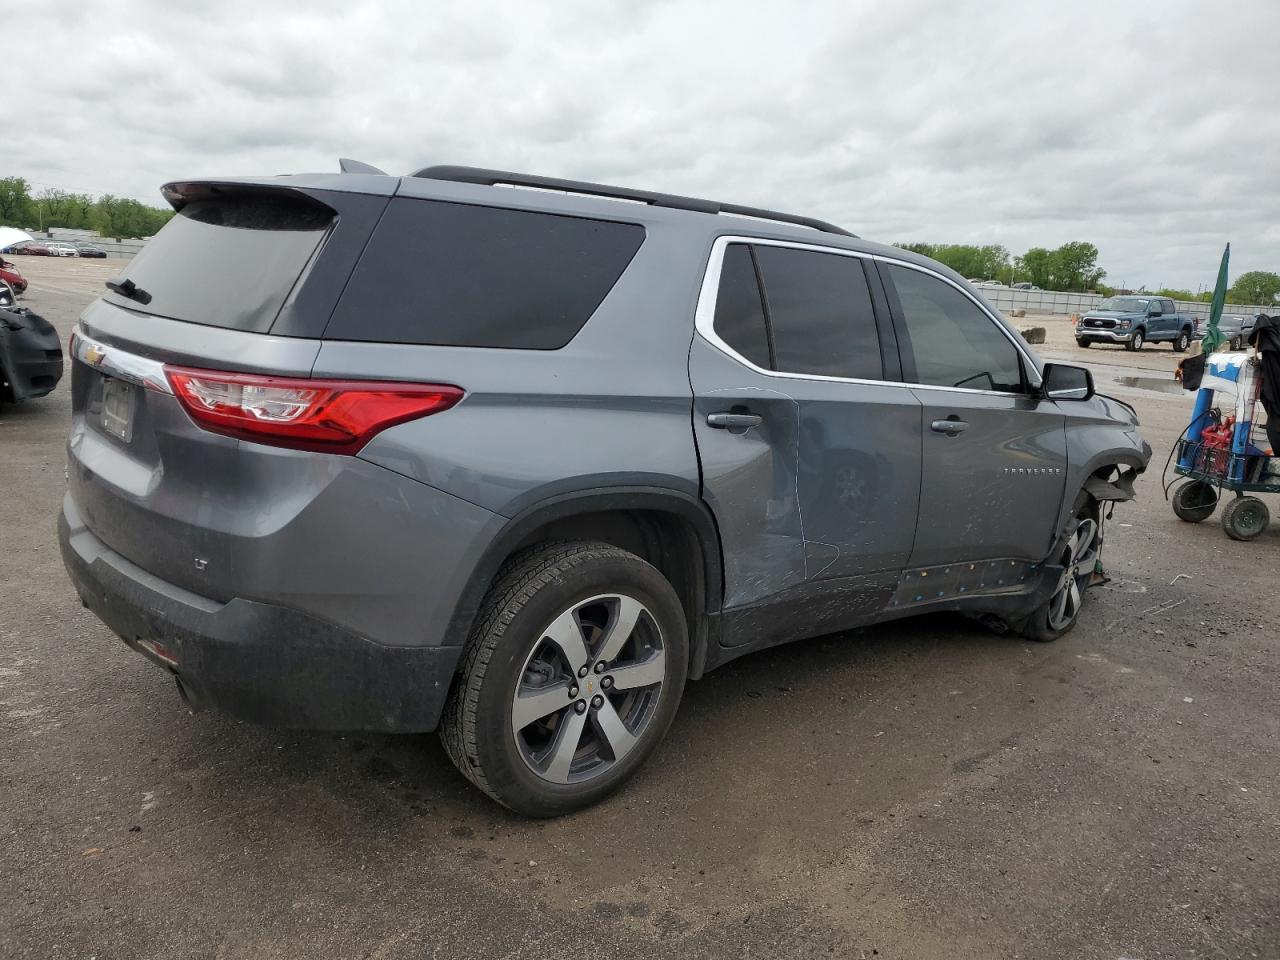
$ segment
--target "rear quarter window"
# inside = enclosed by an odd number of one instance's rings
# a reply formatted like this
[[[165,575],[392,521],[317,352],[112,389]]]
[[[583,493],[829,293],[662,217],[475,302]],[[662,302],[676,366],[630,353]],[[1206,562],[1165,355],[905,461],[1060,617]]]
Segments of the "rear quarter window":
[[[641,225],[476,205],[401,198],[392,200],[354,272],[325,332],[325,339],[413,344],[550,350],[562,347],[578,333],[628,266],[646,235]]]

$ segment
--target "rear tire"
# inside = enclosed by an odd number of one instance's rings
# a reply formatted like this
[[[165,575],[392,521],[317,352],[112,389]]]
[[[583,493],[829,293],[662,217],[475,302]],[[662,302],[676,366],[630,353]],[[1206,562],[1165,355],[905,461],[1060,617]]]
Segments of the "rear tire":
[[[1178,487],[1172,498],[1172,510],[1178,518],[1189,523],[1199,523],[1211,516],[1216,509],[1218,502],[1218,494],[1214,485],[1201,480],[1189,480]]]
[[[1051,642],[1071,631],[1077,622],[1085,590],[1093,574],[1101,548],[1101,504],[1084,490],[1077,497],[1073,512],[1073,524],[1065,540],[1051,560],[1054,564],[1064,566],[1064,572],[1054,592],[1042,606],[1016,626],[1016,631],[1027,639],[1037,642]]]
[[[1185,352],[1189,345],[1190,341],[1190,335],[1184,330],[1179,333],[1172,344],[1172,349],[1176,352],[1180,353]]]
[[[662,574],[644,560],[622,549],[603,543],[561,542],[534,546],[511,557],[499,572],[479,612],[443,716],[440,733],[446,752],[464,775],[497,802],[533,818],[559,816],[598,802],[625,782],[642,765],[665,735],[680,702],[688,667],[687,627],[679,596]]]
[[[1224,530],[1229,537],[1238,541],[1250,541],[1256,539],[1267,528],[1270,519],[1268,509],[1263,501],[1254,497],[1238,497],[1228,504],[1222,515],[1221,522]]]

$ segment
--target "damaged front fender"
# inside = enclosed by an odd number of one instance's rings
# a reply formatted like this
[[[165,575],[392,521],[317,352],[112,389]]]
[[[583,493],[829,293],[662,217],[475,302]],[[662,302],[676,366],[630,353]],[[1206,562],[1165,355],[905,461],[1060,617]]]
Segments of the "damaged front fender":
[[[1095,473],[1086,480],[1083,489],[1098,501],[1125,502],[1134,499],[1136,495],[1134,486],[1140,471],[1136,466],[1119,464],[1110,469]]]

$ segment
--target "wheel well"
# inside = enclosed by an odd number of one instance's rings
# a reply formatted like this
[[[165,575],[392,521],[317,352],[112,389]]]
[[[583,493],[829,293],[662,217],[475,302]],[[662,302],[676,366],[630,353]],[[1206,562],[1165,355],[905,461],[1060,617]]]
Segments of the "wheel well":
[[[1131,500],[1135,497],[1134,484],[1140,471],[1132,465],[1117,462],[1104,465],[1094,470],[1084,484],[1083,489],[1099,501],[1114,501],[1119,502]]]
[[[690,654],[693,664],[701,663],[701,646],[705,641],[709,586],[713,598],[719,594],[719,584],[708,584],[702,544],[692,523],[679,515],[659,510],[640,509],[630,510],[610,509],[577,514],[552,520],[529,531],[513,548],[511,552],[542,542],[559,540],[600,541],[622,548],[640,557],[658,569],[671,584],[680,598],[690,632]]]

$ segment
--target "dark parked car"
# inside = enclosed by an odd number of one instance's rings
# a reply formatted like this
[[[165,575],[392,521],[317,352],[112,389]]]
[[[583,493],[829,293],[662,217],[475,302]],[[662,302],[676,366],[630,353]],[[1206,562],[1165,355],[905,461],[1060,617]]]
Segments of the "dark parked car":
[[[54,327],[39,315],[17,305],[15,295],[7,284],[0,283],[0,403],[21,401],[47,395],[55,388],[63,373],[64,363],[60,340]]]
[[[79,256],[85,258],[107,258],[106,252],[99,247],[89,244],[78,244],[77,249]]]
[[[25,241],[7,248],[8,253],[16,255],[43,256],[49,256],[54,255],[46,244],[36,241]]]
[[[927,612],[960,610],[1045,642],[1072,629],[1099,561],[1107,502],[1127,500],[1150,455],[1131,407],[1096,394],[1087,369],[1041,362],[994,308],[945,265],[811,219],[716,202],[470,168],[432,167],[402,178],[343,162],[354,173],[168,184],[163,193],[179,212],[82,315],[73,335],[69,486],[58,525],[63,559],[82,601],[130,646],[173,675],[188,701],[270,724],[335,730],[440,731],[448,754],[467,777],[499,802],[530,815],[559,815],[598,800],[625,781],[660,743],[689,680],[742,655],[780,643]]]
[[[1219,329],[1224,338],[1227,349],[1234,351],[1243,349],[1247,344],[1249,336],[1256,323],[1257,315],[1223,314],[1219,322]],[[1204,339],[1208,328],[1207,320],[1197,320],[1196,339]]]

